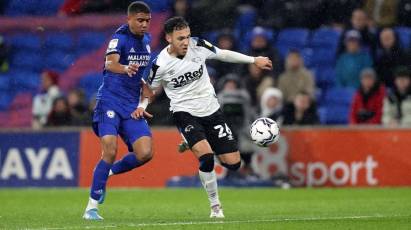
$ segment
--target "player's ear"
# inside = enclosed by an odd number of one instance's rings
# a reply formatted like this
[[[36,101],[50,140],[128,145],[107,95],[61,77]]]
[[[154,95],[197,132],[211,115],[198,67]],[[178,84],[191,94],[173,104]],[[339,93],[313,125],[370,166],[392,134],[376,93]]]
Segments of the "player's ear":
[[[172,43],[170,42],[172,41],[171,34],[167,34],[166,33],[165,38],[168,43]]]

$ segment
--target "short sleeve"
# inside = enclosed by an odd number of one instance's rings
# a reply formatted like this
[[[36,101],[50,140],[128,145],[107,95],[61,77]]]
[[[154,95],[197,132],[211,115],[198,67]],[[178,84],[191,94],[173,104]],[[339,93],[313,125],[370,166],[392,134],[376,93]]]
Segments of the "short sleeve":
[[[156,57],[152,59],[149,64],[145,70],[143,78],[146,81],[150,88],[157,88],[161,86],[162,75],[161,72],[160,67],[157,63],[157,57]]]
[[[123,35],[118,34],[114,34],[111,39],[108,45],[107,52],[106,50],[106,55],[108,55],[116,53],[120,55],[121,55],[121,52],[124,42],[125,39]]]
[[[196,37],[197,43],[196,45],[202,47],[202,53],[203,51],[207,59],[212,59],[216,57],[218,50],[219,49],[206,40],[202,39],[197,39]]]

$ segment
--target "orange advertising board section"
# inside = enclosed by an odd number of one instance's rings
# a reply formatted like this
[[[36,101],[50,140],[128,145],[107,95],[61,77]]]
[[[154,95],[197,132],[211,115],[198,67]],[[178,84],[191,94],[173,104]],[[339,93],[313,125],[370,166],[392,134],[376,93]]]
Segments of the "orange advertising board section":
[[[163,130],[153,130],[153,144],[154,156],[152,160],[146,164],[130,172],[114,176],[109,179],[108,186],[119,187],[137,186],[140,187],[164,187],[168,179],[175,175],[196,175],[198,168],[198,162],[192,154],[188,152],[182,154],[177,152],[177,144],[181,142],[181,137],[176,129],[167,129]],[[80,145],[80,171],[79,186],[88,187],[91,183],[93,170],[101,155],[101,149],[99,140],[92,131],[82,131]],[[118,140],[119,145],[117,159],[118,159],[127,152],[127,148],[120,138]]]
[[[267,149],[262,149],[266,154],[256,158],[262,161],[269,162],[267,169],[270,173],[275,174],[277,169],[283,169],[290,177],[295,185],[306,186],[411,186],[411,149],[409,144],[411,139],[411,130],[398,130],[370,129],[364,130],[340,128],[342,129],[308,129],[282,130],[280,141],[276,144]],[[198,162],[189,151],[183,154],[177,153],[177,145],[182,139],[176,129],[153,129],[154,149],[154,159],[147,164],[131,172],[121,175],[117,175],[109,179],[109,186],[125,187],[129,186],[146,187],[164,187],[169,179],[174,176],[189,175],[196,175],[198,168]],[[79,185],[85,187],[90,186],[93,169],[101,154],[101,150],[98,138],[90,131],[82,131],[81,136]],[[119,144],[118,158],[127,152],[127,148],[119,138]]]
[[[411,130],[397,130],[375,129],[360,130],[358,129],[318,129],[316,130],[297,130],[289,131],[284,134],[288,147],[288,171],[294,183],[298,185],[319,186],[327,185],[331,186],[411,186],[411,150],[410,146],[411,136]]]

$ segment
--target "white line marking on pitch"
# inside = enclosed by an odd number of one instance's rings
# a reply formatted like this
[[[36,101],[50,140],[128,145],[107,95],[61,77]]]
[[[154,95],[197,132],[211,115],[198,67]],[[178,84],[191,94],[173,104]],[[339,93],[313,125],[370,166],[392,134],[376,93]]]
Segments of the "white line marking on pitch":
[[[227,224],[250,223],[258,223],[281,222],[306,221],[312,221],[335,220],[345,220],[368,219],[382,218],[397,217],[411,217],[407,215],[377,215],[371,216],[352,216],[330,217],[315,217],[293,218],[272,219],[250,220],[226,220],[204,221],[190,222],[192,221],[184,222],[156,223],[139,223],[141,224],[128,223],[120,225],[92,226],[94,225],[84,226],[55,227],[31,228],[26,228],[26,230],[54,230],[77,229],[102,229],[107,228],[130,227],[144,227],[167,226],[192,225],[213,224]]]

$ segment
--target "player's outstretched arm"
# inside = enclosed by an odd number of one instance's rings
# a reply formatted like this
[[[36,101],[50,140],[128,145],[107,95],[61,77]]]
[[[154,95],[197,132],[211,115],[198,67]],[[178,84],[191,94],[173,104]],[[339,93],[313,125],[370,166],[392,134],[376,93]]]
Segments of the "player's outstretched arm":
[[[120,57],[120,55],[116,53],[112,54],[110,54],[106,56],[105,67],[105,69],[114,73],[125,74],[126,74],[130,77],[137,73],[139,67],[137,64],[123,65],[119,63]]]
[[[214,58],[221,61],[235,63],[252,63],[254,64],[261,69],[270,70],[273,68],[272,65],[272,61],[267,57],[261,57],[263,56],[256,57],[252,57],[244,54],[229,50],[220,49],[216,48],[216,54]]]

